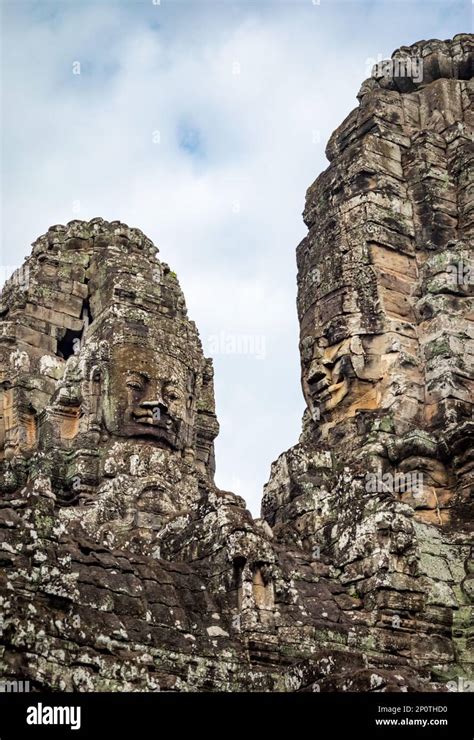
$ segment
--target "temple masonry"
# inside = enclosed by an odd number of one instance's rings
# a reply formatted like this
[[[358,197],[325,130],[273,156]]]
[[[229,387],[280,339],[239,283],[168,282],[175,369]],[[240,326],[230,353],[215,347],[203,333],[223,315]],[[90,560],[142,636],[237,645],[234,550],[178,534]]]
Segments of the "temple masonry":
[[[241,497],[215,487],[214,441],[219,430],[214,401],[212,361],[204,357],[198,331],[188,315],[177,277],[157,255],[157,249],[140,230],[98,218],[52,227],[36,241],[24,265],[5,284],[0,299],[0,678],[28,681],[34,690],[91,691],[437,691],[474,689],[473,648],[474,551],[472,534],[473,454],[474,275],[472,237],[474,225],[472,35],[461,34],[449,41],[423,41],[393,53],[397,64],[379,65],[359,91],[357,104],[326,145],[329,166],[308,189],[304,217],[309,232],[297,249],[301,381],[306,404],[300,441],[275,461],[263,494],[261,519],[253,519]],[[417,59],[416,75],[407,75],[403,59]]]

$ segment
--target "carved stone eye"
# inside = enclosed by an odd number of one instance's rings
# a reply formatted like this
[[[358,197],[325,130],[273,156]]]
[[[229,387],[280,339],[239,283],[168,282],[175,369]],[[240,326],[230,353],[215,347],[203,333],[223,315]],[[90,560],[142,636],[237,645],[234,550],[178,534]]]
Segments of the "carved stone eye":
[[[144,389],[143,388],[143,383],[141,382],[137,379],[129,379],[126,384],[128,388],[139,391]]]
[[[166,387],[164,392],[165,396],[168,401],[175,401],[180,400],[181,396],[178,390],[172,387],[168,387],[167,389]]]

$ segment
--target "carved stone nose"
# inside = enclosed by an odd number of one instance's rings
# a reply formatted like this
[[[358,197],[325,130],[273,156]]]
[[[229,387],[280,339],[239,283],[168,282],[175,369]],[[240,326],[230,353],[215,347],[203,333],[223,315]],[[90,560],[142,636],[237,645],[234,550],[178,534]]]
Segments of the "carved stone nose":
[[[161,413],[166,413],[168,409],[166,405],[160,400],[152,400],[148,401],[144,401],[140,403],[140,407],[146,410],[153,411],[158,408]]]

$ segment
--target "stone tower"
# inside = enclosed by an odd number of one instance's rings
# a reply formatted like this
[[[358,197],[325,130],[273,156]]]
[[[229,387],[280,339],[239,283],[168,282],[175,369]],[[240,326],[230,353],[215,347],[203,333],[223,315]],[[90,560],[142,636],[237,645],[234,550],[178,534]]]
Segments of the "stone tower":
[[[473,131],[472,36],[460,35],[448,42],[432,41],[401,48],[386,62],[381,63],[358,93],[359,104],[332,136],[326,150],[330,165],[308,190],[304,218],[310,232],[297,249],[302,386],[307,405],[300,444],[278,458],[265,492],[261,511],[279,539],[307,550],[320,549],[340,570],[339,581],[351,586],[370,614],[372,644],[391,650],[395,646],[426,665],[435,654],[440,665],[456,659],[469,661],[472,592],[473,437],[474,279],[472,244],[474,209],[472,186]],[[406,72],[418,62],[417,80]],[[385,631],[385,624],[397,625],[393,631]]]

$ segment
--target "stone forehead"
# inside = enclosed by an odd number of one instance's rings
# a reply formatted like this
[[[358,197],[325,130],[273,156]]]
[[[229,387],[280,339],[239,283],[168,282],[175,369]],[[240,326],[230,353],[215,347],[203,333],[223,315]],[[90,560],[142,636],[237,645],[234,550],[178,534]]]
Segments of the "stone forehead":
[[[112,365],[116,367],[116,363],[119,358],[122,366],[120,369],[127,374],[138,372],[146,374],[151,377],[166,376],[170,378],[187,376],[202,371],[204,362],[197,362],[197,356],[172,351],[169,347],[157,347],[154,352],[150,352],[148,348],[131,342],[123,342],[110,347],[109,358]]]
[[[158,361],[171,366],[183,365],[194,371],[199,371],[203,370],[204,359],[202,348],[197,332],[191,322],[181,322],[179,328],[175,325],[175,333],[164,330],[154,316],[149,322],[135,323],[129,320],[115,321],[106,327],[104,323],[96,327],[92,325],[84,346],[86,353],[91,356],[99,355],[106,359],[118,355],[128,355],[131,362],[135,358],[147,358],[149,362],[154,364]]]

